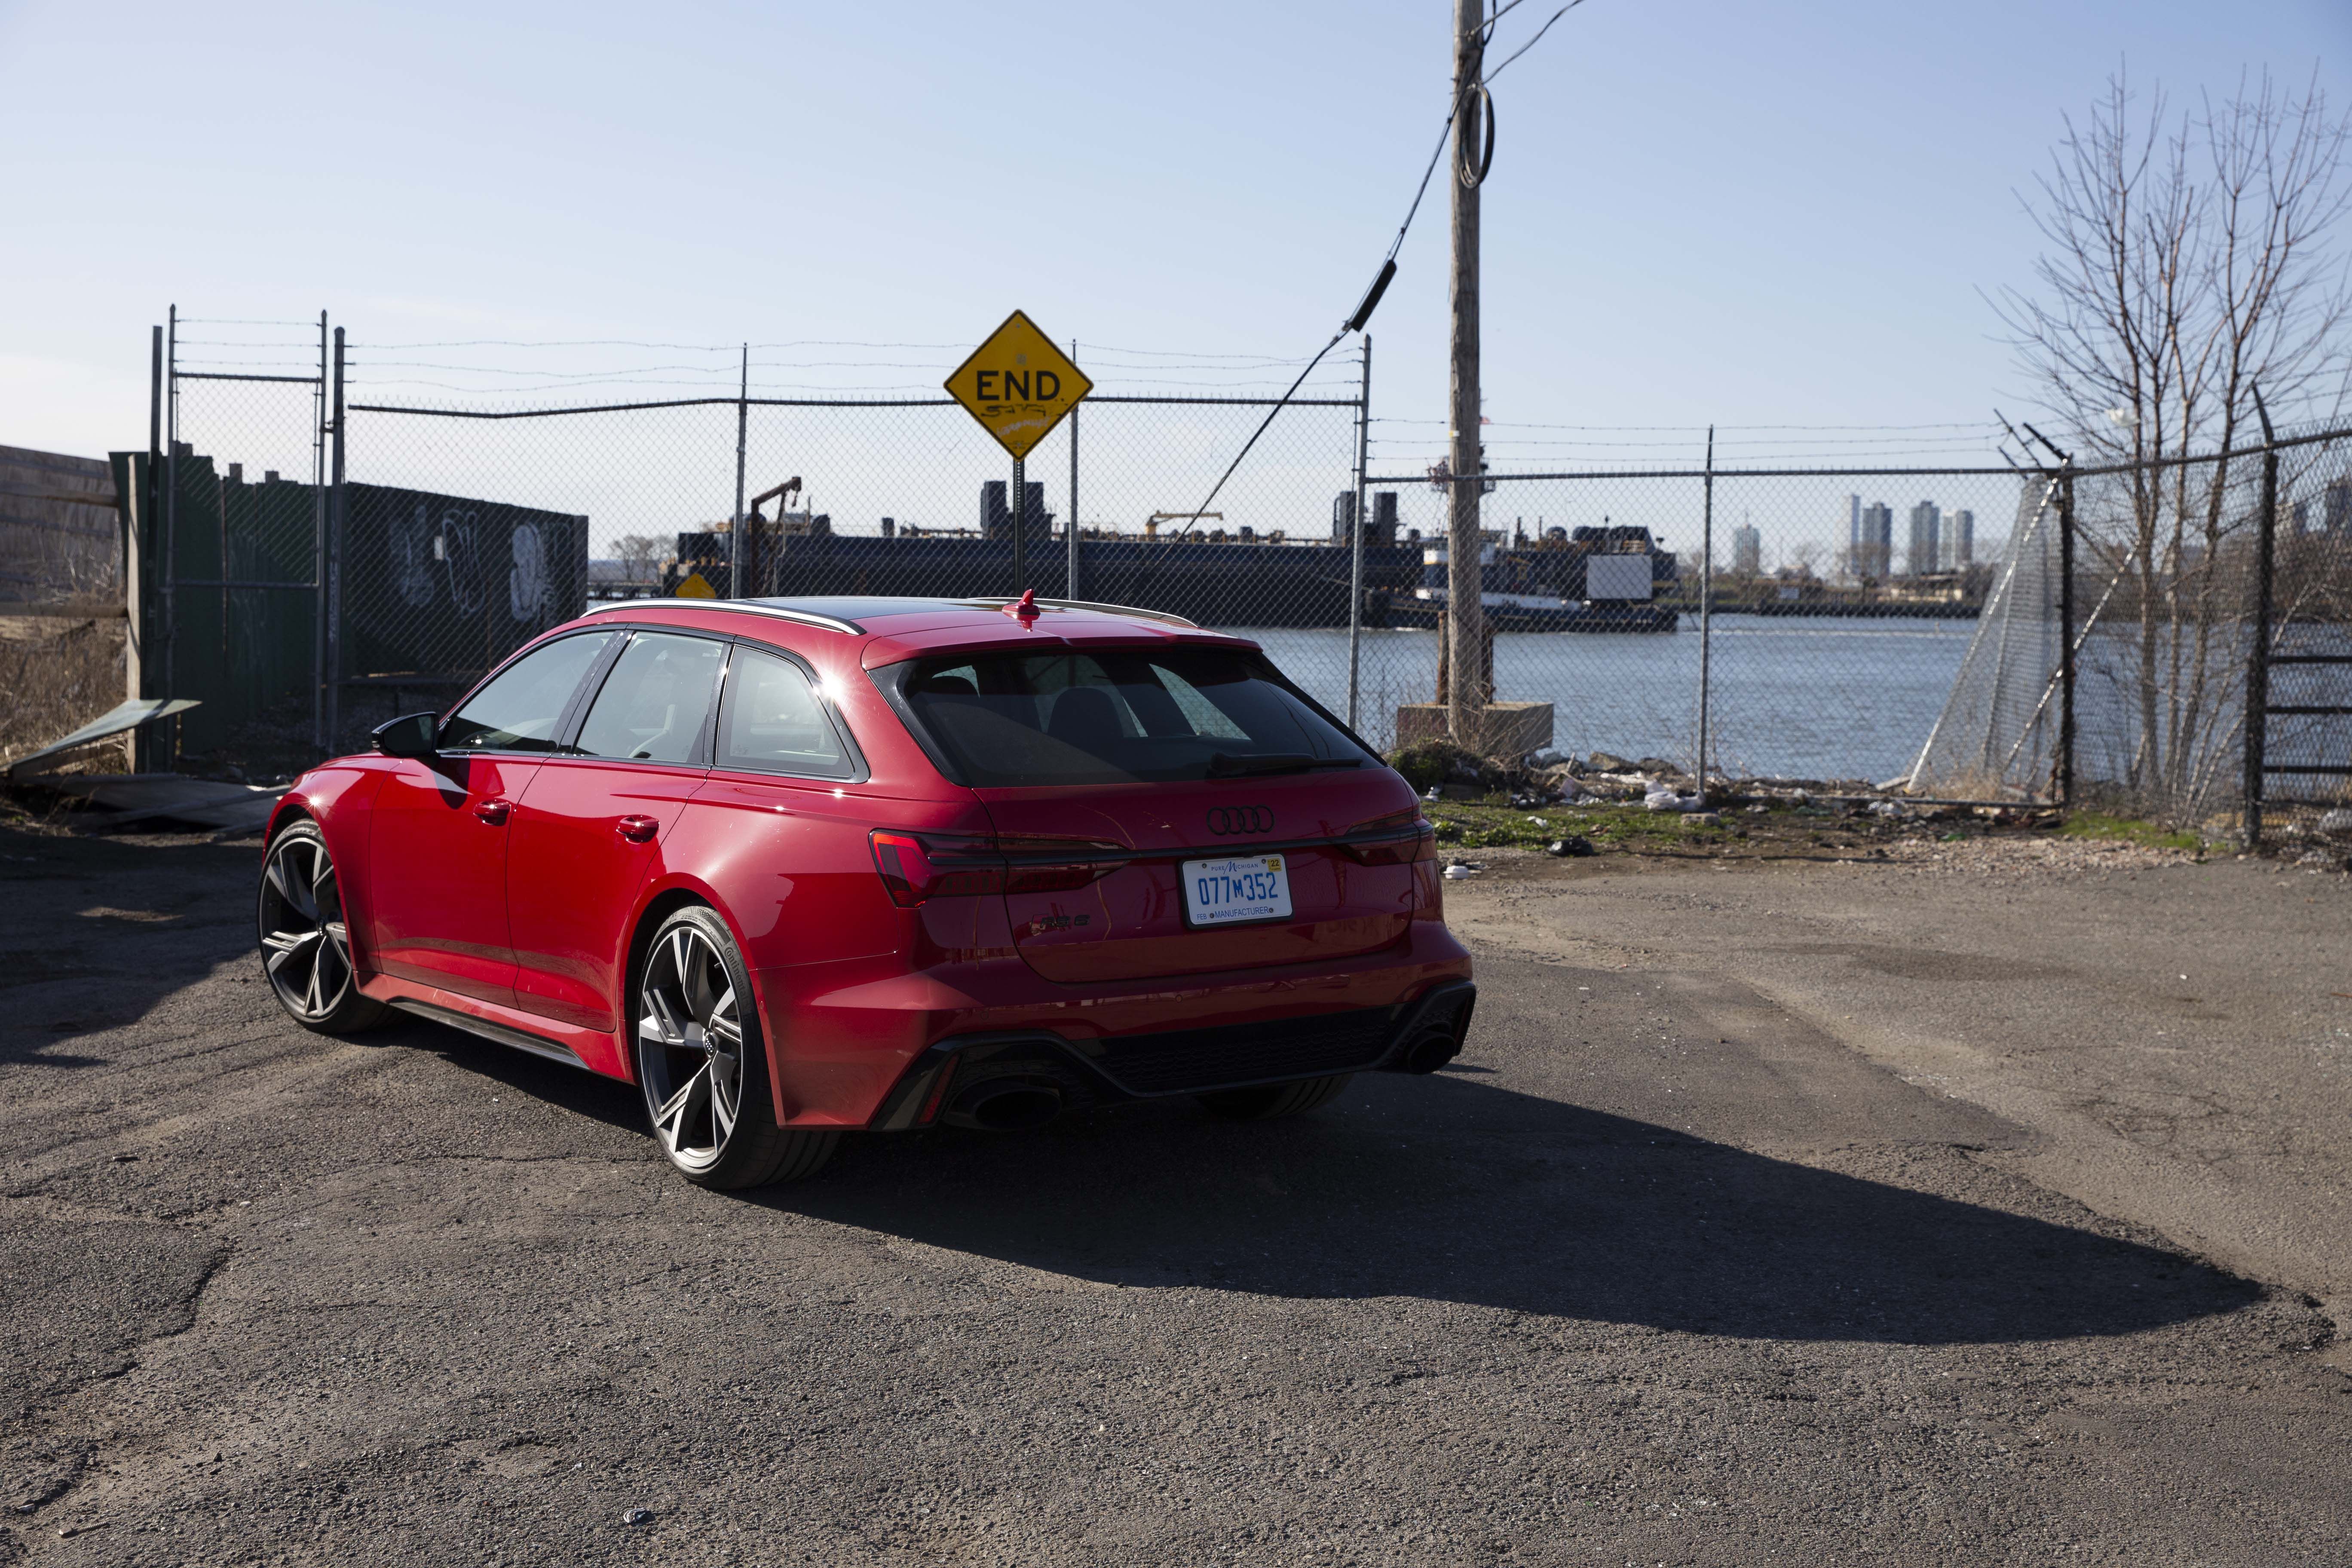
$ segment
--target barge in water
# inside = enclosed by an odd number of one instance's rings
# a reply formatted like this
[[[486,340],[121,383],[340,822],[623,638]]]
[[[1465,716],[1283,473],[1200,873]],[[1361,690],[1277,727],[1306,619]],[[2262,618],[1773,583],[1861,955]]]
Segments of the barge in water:
[[[1219,527],[1160,536],[1082,531],[1072,574],[1069,545],[1033,485],[1026,582],[1014,584],[1011,532],[1000,482],[983,491],[981,529],[947,534],[900,529],[886,518],[876,534],[836,533],[825,514],[761,521],[745,534],[747,596],[900,595],[948,598],[1001,595],[1032,587],[1042,595],[1150,606],[1211,626],[1335,629],[1349,625],[1352,496],[1339,497],[1329,539],[1303,540]],[[1500,631],[1654,632],[1675,630],[1676,615],[1649,601],[1676,579],[1676,560],[1640,527],[1579,528],[1506,542],[1496,533],[1482,553],[1482,595],[1491,626]],[[1399,541],[1393,495],[1378,494],[1363,542],[1361,625],[1373,627],[1433,627],[1442,621],[1447,585],[1445,546],[1411,532]],[[725,528],[682,532],[659,591],[731,597],[731,539]]]

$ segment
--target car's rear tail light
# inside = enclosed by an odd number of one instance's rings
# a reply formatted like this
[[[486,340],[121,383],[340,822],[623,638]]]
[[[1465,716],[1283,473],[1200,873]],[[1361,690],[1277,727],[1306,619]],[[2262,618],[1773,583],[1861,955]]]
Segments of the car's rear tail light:
[[[1123,862],[1117,847],[1087,840],[1038,837],[955,837],[874,830],[869,837],[877,870],[894,903],[904,908],[917,907],[931,898],[1062,890],[1087,886]]]
[[[1348,834],[1340,846],[1351,858],[1366,866],[1403,864],[1435,858],[1433,826],[1413,809],[1360,824]]]
[[[987,839],[920,838],[911,834],[876,830],[869,836],[877,869],[894,903],[909,909],[933,897],[978,895],[1002,891],[1003,862],[990,852],[992,846]]]

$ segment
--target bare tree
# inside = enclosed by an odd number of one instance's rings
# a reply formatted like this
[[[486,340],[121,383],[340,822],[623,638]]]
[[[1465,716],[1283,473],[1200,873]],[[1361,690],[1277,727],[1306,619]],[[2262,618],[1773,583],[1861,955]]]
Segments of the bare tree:
[[[662,563],[668,552],[662,540],[650,536],[634,534],[620,537],[614,543],[615,553],[622,563],[628,580],[634,583],[653,582],[660,576]]]
[[[2080,463],[2135,466],[2076,503],[2091,560],[2124,578],[2137,616],[2131,676],[2137,715],[2127,782],[2187,802],[2210,773],[2222,745],[2227,679],[2238,669],[2237,595],[2221,571],[2226,542],[2250,517],[2228,499],[2252,462],[2182,460],[2258,443],[2254,394],[2304,419],[2339,416],[2352,384],[2346,264],[2331,244],[2352,200],[2347,157],[2352,119],[2332,113],[2315,79],[2300,97],[2282,93],[2267,75],[2176,116],[2159,87],[2140,103],[2120,72],[2083,122],[2073,118],[2025,205],[2046,244],[2031,290],[2005,289],[1995,301],[2040,402]]]

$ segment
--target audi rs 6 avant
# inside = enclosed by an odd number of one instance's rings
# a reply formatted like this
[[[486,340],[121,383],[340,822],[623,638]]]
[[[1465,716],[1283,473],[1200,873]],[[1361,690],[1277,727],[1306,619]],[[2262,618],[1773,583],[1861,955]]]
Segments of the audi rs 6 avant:
[[[1031,1129],[1066,1112],[1181,1096],[1226,1118],[1283,1118],[1327,1102],[1360,1070],[1433,1072],[1457,1052],[1475,1002],[1469,957],[1444,925],[1432,834],[1409,784],[1246,642],[1165,615],[1024,597],[1020,603],[901,598],[628,602],[604,605],[521,648],[446,715],[410,714],[375,731],[375,752],[328,762],[297,782],[272,819],[257,900],[261,954],[276,996],[301,1025],[340,1035],[406,1011],[640,1086],[660,1148],[689,1181],[735,1188],[810,1174],[845,1130]]]

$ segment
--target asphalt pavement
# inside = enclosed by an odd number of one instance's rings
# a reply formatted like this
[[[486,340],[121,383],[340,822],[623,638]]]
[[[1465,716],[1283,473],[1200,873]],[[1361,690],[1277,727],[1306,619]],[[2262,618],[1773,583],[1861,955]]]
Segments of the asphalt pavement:
[[[1864,910],[1874,950],[1947,952],[2000,968],[2045,905],[2094,948],[2081,879],[2003,885],[1987,939],[1901,868],[1656,873],[1530,864],[1451,894],[1480,956],[1481,1005],[1469,1049],[1436,1079],[1372,1076],[1308,1119],[1237,1127],[1174,1105],[1072,1122],[1038,1135],[858,1139],[813,1184],[750,1194],[706,1194],[676,1180],[649,1147],[635,1090],[417,1021],[346,1041],[307,1035],[277,1013],[250,952],[254,847],[0,834],[0,1560],[65,1563],[2260,1563],[2352,1562],[2352,1385],[2333,1312],[2334,1252],[2287,1234],[2340,1211],[2346,1057],[2325,1045],[2327,1014],[2273,1053],[2260,1019],[2202,1036],[2302,1101],[2283,1120],[2231,1100],[2194,1159],[2122,1154],[2065,1114],[2065,1072],[2032,1060],[2121,1008],[2132,978],[2049,1016],[1989,988],[1960,1028],[1891,1019],[1927,994],[1900,960],[1751,948],[1859,942],[1764,918],[1815,896]],[[2150,929],[2143,904],[2188,927],[2218,884],[2150,879],[2107,889],[2115,930]],[[2116,1104],[2206,1074],[2100,1046],[2088,1053]],[[2040,952],[2045,996],[2103,983],[2097,952]],[[2262,1179],[2160,1190],[2171,1167],[2236,1161]],[[1633,939],[1622,922],[1661,918],[1662,899],[1720,904]],[[2341,973],[2324,941],[2262,961]],[[2340,899],[2295,927],[2294,939],[2344,931]],[[2226,964],[2231,933],[2212,921],[2200,949]],[[2319,1192],[2282,1210],[2293,1167]]]

